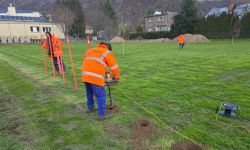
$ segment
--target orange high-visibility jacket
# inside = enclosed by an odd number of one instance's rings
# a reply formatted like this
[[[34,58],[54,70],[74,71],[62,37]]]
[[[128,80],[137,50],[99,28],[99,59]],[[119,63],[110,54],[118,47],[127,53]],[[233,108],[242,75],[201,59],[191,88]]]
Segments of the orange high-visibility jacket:
[[[178,38],[179,43],[182,44],[183,44],[184,40],[185,42],[185,37],[182,35],[181,34]]]
[[[119,77],[119,67],[116,61],[112,52],[107,49],[109,48],[105,45],[101,45],[99,44],[96,48],[92,48],[86,51],[85,55],[84,53],[84,58],[82,66],[82,82],[85,82],[98,85],[100,86],[104,86],[104,78],[103,76],[108,67],[110,68],[113,75],[115,79],[118,79]]]
[[[53,47],[54,57],[63,56],[62,49],[61,48],[62,44],[60,40],[58,39],[60,38],[57,38],[52,35],[52,39],[51,39]],[[48,49],[49,44],[47,42],[48,37],[47,36],[43,44],[40,44],[46,49]],[[52,54],[48,53],[48,58],[51,58],[51,55]],[[59,46],[57,47],[53,46],[56,44]]]

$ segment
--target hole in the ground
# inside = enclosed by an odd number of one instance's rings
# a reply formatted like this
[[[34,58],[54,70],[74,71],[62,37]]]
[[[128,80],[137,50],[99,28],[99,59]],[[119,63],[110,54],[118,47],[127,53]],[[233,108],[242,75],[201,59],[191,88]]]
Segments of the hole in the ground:
[[[136,121],[132,123],[130,128],[132,131],[135,137],[151,136],[157,135],[158,133],[156,127],[156,125],[148,120],[146,119],[140,119],[136,120]]]
[[[140,126],[145,127],[146,127],[151,123],[147,120],[142,120],[140,124]]]
[[[106,105],[106,112],[107,114],[111,114],[115,113],[120,112],[121,108],[118,106],[114,104],[110,105]]]

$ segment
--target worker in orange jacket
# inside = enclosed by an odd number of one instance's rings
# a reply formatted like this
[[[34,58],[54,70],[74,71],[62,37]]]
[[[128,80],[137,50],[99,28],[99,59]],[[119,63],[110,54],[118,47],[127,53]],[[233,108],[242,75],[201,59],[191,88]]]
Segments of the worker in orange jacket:
[[[61,41],[57,38],[52,35],[51,34],[50,32],[46,32],[45,35],[46,35],[45,42],[42,42],[41,45],[42,46],[46,49],[48,49],[48,58],[51,58],[51,50],[49,49],[52,49],[53,62],[56,69],[57,75],[59,72],[58,62],[59,64],[60,62],[60,67],[63,64],[63,66],[64,74],[68,73],[66,72],[66,68],[64,63],[62,59],[62,64],[61,63],[60,58],[61,60],[63,55],[63,54],[61,49],[62,45]]]
[[[110,44],[108,43],[100,42],[96,48],[92,48],[87,50],[84,56],[84,58],[82,66],[82,82],[84,82],[86,87],[87,99],[87,105],[88,109],[85,113],[90,113],[96,111],[97,109],[94,105],[94,94],[95,96],[97,101],[98,107],[98,119],[99,121],[107,119],[113,118],[112,114],[106,114],[106,94],[104,86],[105,82],[103,76],[108,67],[110,68],[112,73],[115,80],[119,80],[119,67],[116,61],[112,52],[112,48]]]
[[[178,38],[179,46],[180,44],[180,49],[182,49],[184,47],[185,43],[185,37],[182,35],[181,34]]]

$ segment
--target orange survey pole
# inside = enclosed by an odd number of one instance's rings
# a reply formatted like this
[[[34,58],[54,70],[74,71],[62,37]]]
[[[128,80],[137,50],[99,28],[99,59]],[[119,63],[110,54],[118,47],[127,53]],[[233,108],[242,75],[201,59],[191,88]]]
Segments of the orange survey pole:
[[[57,61],[59,73],[60,75],[62,73],[61,70],[60,62],[59,57],[59,48],[56,46],[55,45],[54,56],[56,55],[57,59]],[[53,34],[53,39],[55,44],[57,45],[58,43],[56,41],[55,34]]]
[[[74,77],[76,90],[78,90],[77,82],[76,79],[74,67],[73,62],[71,51],[69,40],[68,36],[66,36],[67,41],[69,50],[69,53],[70,55],[72,68]]]
[[[60,63],[61,63],[62,69],[61,67],[63,76],[64,85],[65,84],[65,80],[64,69],[62,58],[63,57],[58,55]],[[57,37],[58,39],[58,44],[57,42],[58,46],[58,50],[61,51],[61,55],[62,53],[62,49],[59,44],[59,36]],[[60,67],[60,66],[59,65],[59,67]]]
[[[52,43],[51,45],[51,40],[50,36],[48,36],[49,40],[49,43],[51,55],[52,65],[54,77],[54,79],[56,79],[54,67],[53,57],[52,53],[52,49],[53,45],[51,48]]]
[[[87,35],[88,48],[89,50],[90,48],[90,44],[89,35]]]
[[[44,62],[45,70],[46,75],[48,75],[47,72],[46,61],[44,52],[44,48],[42,44],[42,49]],[[41,37],[41,44],[43,42],[42,35]],[[45,42],[46,42],[46,41],[45,40]]]

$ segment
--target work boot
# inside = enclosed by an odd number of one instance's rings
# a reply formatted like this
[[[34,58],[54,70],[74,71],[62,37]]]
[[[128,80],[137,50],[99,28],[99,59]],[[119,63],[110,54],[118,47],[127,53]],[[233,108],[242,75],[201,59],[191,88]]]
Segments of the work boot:
[[[84,112],[88,114],[94,112],[98,110],[95,106],[94,108],[90,109],[88,109]]]
[[[113,117],[113,115],[111,114],[106,114],[103,116],[98,116],[97,120],[100,121],[102,121],[108,119],[112,119]]]

